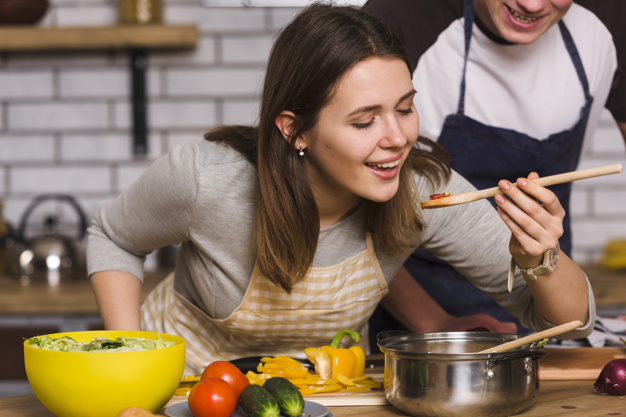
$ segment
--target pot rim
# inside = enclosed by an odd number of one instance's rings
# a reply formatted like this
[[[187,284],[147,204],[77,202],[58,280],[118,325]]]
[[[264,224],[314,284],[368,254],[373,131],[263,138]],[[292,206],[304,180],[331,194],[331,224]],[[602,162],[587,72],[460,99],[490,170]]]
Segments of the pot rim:
[[[395,335],[383,338],[378,341],[379,348],[385,355],[389,355],[395,358],[406,359],[439,360],[473,360],[477,359],[498,360],[511,360],[523,357],[539,358],[547,354],[542,347],[537,347],[537,341],[509,351],[482,353],[476,352],[456,353],[434,352],[414,352],[401,349],[408,344],[412,345],[429,342],[446,341],[454,342],[475,341],[487,343],[493,342],[493,346],[508,341],[517,339],[526,335],[520,334],[485,332],[439,332],[435,333],[412,334],[412,333]]]

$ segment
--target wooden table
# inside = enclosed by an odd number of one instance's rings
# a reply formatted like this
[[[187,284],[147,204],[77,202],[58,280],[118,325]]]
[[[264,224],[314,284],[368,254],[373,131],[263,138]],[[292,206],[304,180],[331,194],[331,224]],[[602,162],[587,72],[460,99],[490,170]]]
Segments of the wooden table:
[[[626,398],[621,396],[607,396],[594,393],[593,388],[593,381],[587,380],[577,381],[541,381],[538,397],[534,405],[524,412],[517,415],[525,417],[540,417],[551,416],[574,417],[626,416]],[[16,397],[0,398],[0,417],[54,417],[38,400],[34,395]],[[383,417],[406,416],[391,406],[347,406],[345,407],[329,407],[336,417]],[[306,398],[313,400],[312,396]]]

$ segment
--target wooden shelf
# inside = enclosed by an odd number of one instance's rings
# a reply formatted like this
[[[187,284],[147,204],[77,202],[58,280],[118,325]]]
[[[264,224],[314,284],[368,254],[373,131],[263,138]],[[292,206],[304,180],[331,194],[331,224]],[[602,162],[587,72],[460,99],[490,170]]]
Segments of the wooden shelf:
[[[0,52],[37,51],[82,51],[105,50],[125,50],[129,52],[131,77],[131,98],[133,133],[133,153],[138,156],[147,155],[146,84],[146,51],[157,49],[192,49],[198,44],[198,28],[193,25],[116,25],[118,26],[49,28],[39,27],[0,27]]]
[[[121,25],[117,26],[97,27],[76,27],[58,28],[24,27],[13,26],[9,27],[0,27],[0,51],[86,50],[129,49],[180,49],[193,48],[197,45],[198,33],[197,27],[193,25],[181,25],[177,26],[167,25]]]

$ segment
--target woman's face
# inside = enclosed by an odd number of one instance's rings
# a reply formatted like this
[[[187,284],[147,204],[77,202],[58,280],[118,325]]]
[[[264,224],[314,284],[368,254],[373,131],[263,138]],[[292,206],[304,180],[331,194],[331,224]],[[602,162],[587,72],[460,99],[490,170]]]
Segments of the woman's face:
[[[476,14],[492,33],[512,43],[527,44],[534,42],[554,24],[558,22],[568,10],[574,0],[476,0],[475,5]]]
[[[344,204],[354,205],[362,198],[382,203],[394,196],[398,189],[400,169],[417,138],[419,129],[419,120],[413,102],[415,92],[408,68],[402,60],[373,58],[358,63],[340,79],[330,100],[320,113],[318,123],[314,129],[302,136],[305,149],[305,159],[306,173],[319,205],[329,204],[337,207]]]

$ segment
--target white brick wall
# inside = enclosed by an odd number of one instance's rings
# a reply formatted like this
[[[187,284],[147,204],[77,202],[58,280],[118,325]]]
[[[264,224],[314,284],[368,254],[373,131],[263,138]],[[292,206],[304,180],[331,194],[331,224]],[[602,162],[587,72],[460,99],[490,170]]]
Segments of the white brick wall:
[[[70,193],[76,197],[89,215],[132,183],[152,160],[177,144],[201,139],[203,131],[220,124],[249,124],[255,122],[258,112],[258,95],[264,74],[266,60],[276,31],[288,22],[299,9],[293,8],[202,7],[200,1],[182,0],[165,0],[165,22],[173,24],[196,24],[201,32],[198,47],[192,51],[162,51],[150,53],[147,76],[148,88],[149,154],[143,158],[133,157],[131,147],[128,57],[121,51],[85,52],[0,53],[0,198],[5,199],[5,218],[14,225],[18,223],[25,208],[34,196],[44,193]],[[572,216],[574,227],[575,259],[589,264],[596,259],[608,238],[626,238],[626,174],[574,183]],[[47,26],[110,25],[117,21],[116,1],[110,0],[51,0],[51,8],[41,24]],[[581,168],[625,162],[624,142],[607,112],[592,146],[581,161]]]
[[[613,175],[580,181],[573,184],[572,205],[570,213],[572,217],[573,233],[574,258],[581,264],[593,264],[598,258],[606,242],[610,239],[626,239],[626,172],[617,175]],[[626,154],[624,141],[609,112],[605,110],[591,146],[583,156],[579,168],[583,169],[612,164],[619,163],[626,168]]]

